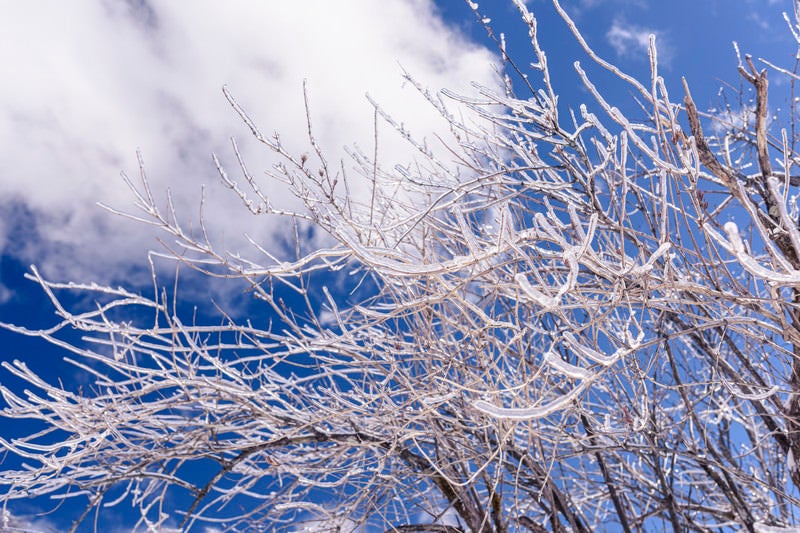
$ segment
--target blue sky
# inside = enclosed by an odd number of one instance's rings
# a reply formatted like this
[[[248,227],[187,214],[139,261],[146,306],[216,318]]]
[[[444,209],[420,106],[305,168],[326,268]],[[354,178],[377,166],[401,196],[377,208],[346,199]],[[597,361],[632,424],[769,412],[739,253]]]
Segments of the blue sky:
[[[154,190],[163,196],[170,187],[182,220],[197,222],[201,186],[209,198],[205,214],[217,240],[234,249],[244,245],[244,231],[268,248],[280,246],[285,229],[252,217],[219,182],[209,154],[215,152],[230,169],[235,167],[229,139],[235,136],[252,171],[267,167],[274,161],[249,135],[221,94],[225,83],[264,131],[279,131],[285,143],[303,152],[305,128],[301,80],[307,79],[316,134],[332,160],[345,156],[344,146],[372,146],[373,113],[366,92],[420,136],[444,129],[434,112],[402,77],[402,67],[425,86],[471,92],[470,81],[489,86],[496,84],[493,68],[499,58],[464,2],[457,0],[380,0],[349,0],[345,2],[309,1],[164,2],[141,0],[84,0],[69,2],[51,1],[7,3],[0,24],[0,55],[6,78],[0,95],[0,321],[41,328],[56,321],[44,294],[21,276],[33,262],[51,279],[124,284],[134,289],[147,286],[146,251],[159,248],[155,231],[99,209],[98,201],[126,211],[133,202],[118,173],[137,174],[136,149],[141,149]],[[596,51],[628,72],[646,79],[648,66],[645,44],[650,33],[657,35],[662,73],[675,101],[680,100],[681,75],[687,77],[699,108],[719,107],[718,88],[726,83],[739,87],[732,41],[737,40],[742,51],[792,69],[795,49],[780,12],[793,10],[790,0],[566,0],[562,1]],[[574,73],[573,62],[589,63],[548,0],[528,0],[527,5],[536,15],[563,107],[576,107],[590,98]],[[43,343],[0,330],[0,360],[22,359],[54,379],[66,371],[77,383],[81,378],[59,362],[64,353]],[[506,32],[511,55],[524,66],[530,52],[526,31],[511,0],[483,1],[496,32]],[[612,103],[637,114],[626,89],[595,68],[588,68],[600,87],[609,87]],[[388,133],[381,140],[381,159],[386,162],[405,162],[412,155],[408,147]],[[286,191],[272,184],[273,204],[297,205]],[[783,107],[787,87],[775,86],[771,106]],[[3,421],[0,431],[4,436],[23,429]],[[21,503],[13,512],[28,516],[33,509]],[[57,513],[42,520],[57,525]],[[241,299],[233,297],[226,303],[235,308]],[[14,382],[0,372],[0,383]]]

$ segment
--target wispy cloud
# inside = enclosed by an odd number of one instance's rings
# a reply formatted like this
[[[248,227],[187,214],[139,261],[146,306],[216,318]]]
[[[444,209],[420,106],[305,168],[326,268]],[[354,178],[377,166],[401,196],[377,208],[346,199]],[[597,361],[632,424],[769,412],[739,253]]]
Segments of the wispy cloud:
[[[664,32],[651,28],[634,25],[629,23],[622,17],[616,17],[613,22],[605,37],[619,58],[632,59],[642,59],[647,60],[650,39],[651,35],[655,36],[659,62],[662,66],[669,67],[673,54],[673,48]]]

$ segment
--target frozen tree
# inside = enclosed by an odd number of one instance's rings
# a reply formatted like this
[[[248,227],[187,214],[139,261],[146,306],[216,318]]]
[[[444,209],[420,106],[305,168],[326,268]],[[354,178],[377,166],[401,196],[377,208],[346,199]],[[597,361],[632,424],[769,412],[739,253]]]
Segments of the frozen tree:
[[[20,361],[2,366],[29,385],[25,393],[1,384],[5,418],[36,421],[42,431],[0,444],[27,466],[0,472],[5,501],[46,495],[84,504],[83,522],[117,504],[139,509],[139,530],[188,529],[205,524],[236,532],[296,528],[406,532],[620,531],[786,531],[800,522],[800,239],[797,198],[800,160],[792,105],[784,130],[768,108],[768,72],[794,85],[797,73],[744,55],[738,68],[745,88],[741,121],[699,112],[687,86],[675,101],[659,74],[655,43],[650,46],[651,78],[641,83],[600,58],[587,44],[557,0],[553,4],[593,63],[625,82],[643,110],[637,122],[623,115],[577,62],[574,67],[591,97],[585,105],[566,110],[558,106],[550,66],[538,40],[536,18],[516,0],[533,46],[522,70],[497,38],[504,62],[502,90],[482,88],[479,98],[424,93],[452,128],[446,160],[376,107],[376,111],[418,150],[415,164],[387,169],[372,155],[354,152],[351,164],[330,163],[315,141],[309,118],[309,155],[290,154],[276,137],[265,136],[230,94],[225,95],[259,142],[282,157],[270,176],[283,182],[305,205],[293,212],[272,204],[263,184],[242,162],[237,173],[218,165],[221,178],[255,215],[284,221],[296,230],[294,256],[254,245],[250,255],[217,249],[204,226],[188,231],[170,205],[158,206],[145,175],[130,183],[139,211],[131,216],[164,229],[174,259],[238,290],[244,281],[255,301],[250,320],[229,316],[208,325],[187,315],[155,274],[152,297],[119,288],[52,282],[33,272],[62,320],[48,331],[14,330],[44,338],[72,352],[71,361],[92,377],[92,386],[74,390],[41,379]],[[96,307],[75,309],[62,304],[64,290],[95,294]],[[786,20],[800,47],[797,13]],[[366,196],[351,193],[356,181],[370,185]],[[74,329],[85,336],[80,343],[63,340]],[[303,236],[313,232],[327,236],[310,242]]]

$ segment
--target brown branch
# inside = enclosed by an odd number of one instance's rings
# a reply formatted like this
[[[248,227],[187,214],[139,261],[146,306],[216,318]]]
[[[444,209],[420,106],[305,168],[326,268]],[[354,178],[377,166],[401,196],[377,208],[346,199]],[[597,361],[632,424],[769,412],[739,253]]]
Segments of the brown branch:
[[[407,525],[393,526],[385,531],[385,533],[464,533],[464,531],[461,527],[447,525],[427,524],[411,524]]]
[[[738,67],[739,73],[749,82],[753,85],[756,90],[756,104],[755,115],[756,141],[759,165],[764,179],[772,175],[771,165],[769,159],[766,127],[767,123],[767,116],[768,108],[767,103],[768,89],[767,70],[765,69],[758,73],[749,54],[745,58],[750,70],[749,74],[742,64]]]
[[[530,531],[534,533],[546,533],[547,531],[546,527],[541,526],[528,517],[526,516],[522,516],[517,519],[519,525],[526,528]]]
[[[741,75],[754,86],[756,93],[755,126],[756,132],[756,143],[759,165],[764,181],[773,175],[769,158],[767,137],[768,87],[767,72],[765,68],[759,73],[753,64],[751,56],[747,55],[745,59],[750,70],[749,73],[741,64],[738,69]],[[785,417],[790,448],[789,455],[793,461],[789,461],[793,466],[789,471],[794,485],[800,487],[800,470],[795,462],[800,458],[800,402],[797,397],[800,392],[800,345],[793,341],[794,350],[791,375],[789,383],[792,393],[785,410]],[[784,230],[772,237],[780,250],[796,269],[800,265],[800,254]],[[767,207],[767,213],[777,227],[781,227],[780,211],[777,205],[778,199],[774,197],[766,187],[762,190],[762,197]],[[800,330],[800,314],[795,307],[800,300],[800,293],[795,287],[793,291],[792,306],[789,310],[792,320],[792,327],[796,330]]]
[[[700,332],[692,329],[677,313],[668,312],[665,317],[682,332],[688,334],[700,351],[708,356],[710,361],[714,362],[716,368],[724,373],[727,378],[732,381],[741,380],[742,376],[726,361],[720,361],[714,354],[714,350]],[[751,397],[749,402],[769,431],[769,435],[773,438],[784,452],[789,452],[789,442],[786,435],[778,423],[769,412],[761,400],[751,398],[757,394],[753,387],[743,382],[738,385],[744,393]],[[723,328],[714,328],[720,337],[753,379],[758,389],[766,390],[770,386],[757,371],[747,356],[730,336],[726,334]],[[778,400],[772,399],[774,407],[779,410],[781,406]],[[671,334],[666,337],[672,338]]]
[[[584,524],[581,518],[574,509],[569,495],[562,492],[540,465],[533,460],[529,453],[521,451],[509,443],[506,453],[520,463],[524,464],[531,473],[530,479],[539,495],[549,494],[552,507],[550,515],[554,531],[563,529],[556,514],[562,514],[569,523],[573,531],[589,533],[590,529]],[[513,464],[505,463],[506,467],[516,475],[520,474]],[[538,498],[541,507],[543,498]]]
[[[496,490],[492,490],[490,498],[492,517],[494,523],[495,531],[498,533],[506,533],[508,529],[503,519],[504,511],[503,513],[502,497]]]
[[[607,467],[602,453],[596,450],[595,455],[613,504],[619,518],[622,529],[625,533],[631,533],[626,513],[621,500],[617,491],[615,483],[612,479]],[[597,447],[597,442],[596,435],[588,419],[582,412],[580,418],[585,431],[593,447]]]
[[[702,454],[699,450],[692,450],[694,459],[698,464],[722,491],[744,526],[752,533],[754,529],[755,520],[739,487],[724,468],[722,459],[706,433],[705,426],[699,418],[693,405],[685,390],[668,337],[664,335],[662,344],[665,350],[670,370],[678,392],[686,408],[687,414],[693,421],[701,436],[704,446]],[[713,457],[717,463],[713,463],[705,458],[706,454]],[[721,476],[713,467],[718,467],[722,472]]]
[[[736,189],[734,182],[736,175],[732,170],[722,165],[713,154],[705,139],[696,106],[691,96],[687,81],[683,77],[683,83],[685,92],[684,103],[691,132],[694,138],[700,161],[713,175],[720,179],[725,186],[734,194]]]
[[[481,520],[480,512],[471,505],[468,499],[464,497],[463,490],[454,485],[434,469],[427,459],[405,448],[400,447],[381,438],[367,434],[357,428],[354,422],[349,421],[355,432],[355,437],[360,441],[367,441],[376,443],[387,451],[397,450],[401,459],[414,470],[429,475],[442,494],[473,531],[478,531]]]

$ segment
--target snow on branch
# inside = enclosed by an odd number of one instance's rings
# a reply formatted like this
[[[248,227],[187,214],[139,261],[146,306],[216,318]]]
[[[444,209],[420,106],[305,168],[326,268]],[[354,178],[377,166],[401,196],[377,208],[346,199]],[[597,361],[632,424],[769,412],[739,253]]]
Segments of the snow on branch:
[[[738,227],[735,222],[729,221],[724,224],[723,228],[727,236],[727,240],[712,229],[708,229],[709,234],[714,238],[714,240],[735,256],[738,261],[745,270],[758,278],[775,285],[792,286],[800,286],[800,271],[794,269],[787,265],[784,266],[789,271],[784,273],[774,271],[763,266],[748,252],[740,235]]]

